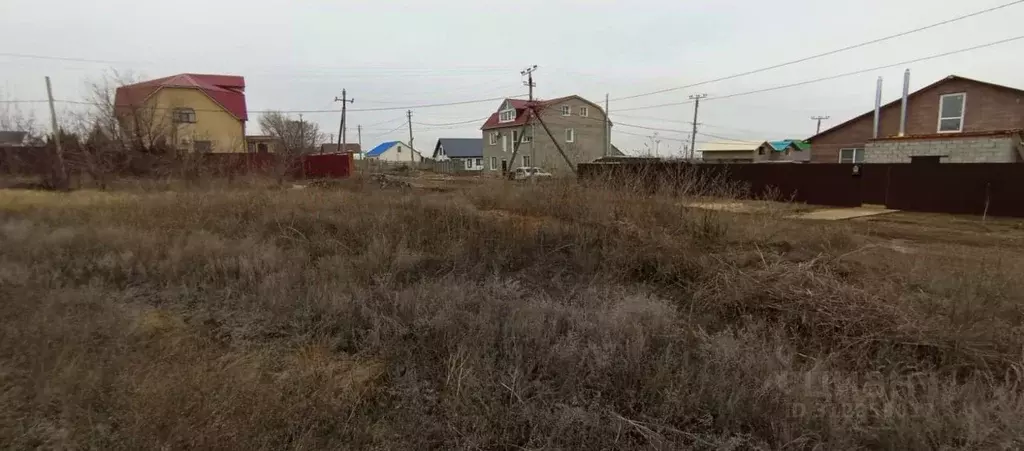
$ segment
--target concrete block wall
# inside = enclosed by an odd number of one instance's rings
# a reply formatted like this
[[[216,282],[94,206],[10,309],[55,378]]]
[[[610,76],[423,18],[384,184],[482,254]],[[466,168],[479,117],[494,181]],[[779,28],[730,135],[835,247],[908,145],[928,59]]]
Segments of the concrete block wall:
[[[1018,161],[1018,138],[1009,136],[984,136],[978,137],[939,139],[898,139],[867,142],[865,148],[864,163],[911,163],[911,156],[943,156],[942,163],[1010,163]]]

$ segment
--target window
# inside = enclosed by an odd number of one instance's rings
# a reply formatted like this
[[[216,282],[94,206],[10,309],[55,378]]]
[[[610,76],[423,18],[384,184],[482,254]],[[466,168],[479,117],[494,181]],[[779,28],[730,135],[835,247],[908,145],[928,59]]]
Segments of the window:
[[[466,159],[465,162],[465,169],[472,169],[472,159]]]
[[[255,145],[255,143],[254,143],[251,142],[247,143],[247,151],[250,153],[254,153],[256,148]]]
[[[839,163],[862,163],[864,159],[864,148],[844,148],[840,150],[840,156]]]
[[[942,156],[936,155],[934,156],[911,156],[911,164],[937,164],[941,163]]]
[[[438,154],[441,156],[445,156],[445,152],[443,146],[443,145],[438,144]]]
[[[396,146],[397,150],[397,151],[400,155],[402,151],[402,148],[399,144],[399,146]]]
[[[196,114],[194,109],[190,108],[175,108],[172,113],[172,118],[174,123],[196,123]]]
[[[514,146],[519,139],[519,131],[517,130],[513,130],[512,133],[512,142]]]
[[[509,105],[509,108],[499,111],[499,123],[505,123],[514,121],[516,118],[516,110]]]
[[[528,143],[532,141],[532,132],[528,130],[526,132],[525,130],[522,140],[523,143]]]
[[[497,168],[497,158],[495,157],[491,157],[490,160],[490,170],[496,170]]]
[[[194,148],[195,152],[208,153],[212,151],[212,141],[194,141]]]
[[[489,137],[489,144],[492,145],[496,145],[497,143],[499,133],[497,132],[492,132]]]
[[[530,157],[525,155],[522,157],[523,163],[523,167],[530,167],[530,162],[531,164]]]
[[[480,167],[484,166],[483,165],[483,160],[482,158],[479,158],[475,159],[475,166]]]
[[[562,107],[561,105],[561,115],[564,116],[571,116],[571,106],[567,105],[563,105]]]
[[[265,143],[258,143],[257,146],[257,152],[260,153],[267,153],[268,151],[268,145]]]
[[[584,117],[588,117],[589,115],[589,108],[585,106],[581,106],[583,107],[579,107],[579,116]]]
[[[571,128],[569,128],[565,130],[565,142],[570,143],[574,143],[575,141],[575,130]]]
[[[940,95],[940,108],[938,126],[938,133],[962,132],[963,128],[963,122],[965,110],[966,93],[956,93],[952,94]]]

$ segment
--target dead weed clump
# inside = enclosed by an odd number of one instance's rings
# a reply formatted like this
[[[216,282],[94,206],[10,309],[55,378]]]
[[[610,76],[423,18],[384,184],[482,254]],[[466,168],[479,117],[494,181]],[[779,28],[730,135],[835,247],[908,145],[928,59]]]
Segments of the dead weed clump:
[[[773,213],[738,214],[690,209],[679,196],[706,193],[706,188],[677,186],[665,192],[552,182],[543,184],[486,184],[442,193],[322,184],[299,189],[80,191],[64,195],[21,191],[0,192],[0,288],[4,326],[0,349],[0,438],[14,448],[442,449],[629,448],[680,449],[1016,448],[1021,446],[1021,323],[1020,261],[977,257],[978,266],[953,265],[961,256],[925,259],[884,249],[848,225],[825,225],[789,220]]]

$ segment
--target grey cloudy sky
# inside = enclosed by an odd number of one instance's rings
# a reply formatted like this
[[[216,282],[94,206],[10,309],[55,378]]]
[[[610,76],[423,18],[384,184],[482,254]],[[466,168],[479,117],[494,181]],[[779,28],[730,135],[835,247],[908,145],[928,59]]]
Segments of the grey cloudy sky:
[[[537,63],[537,96],[544,99],[576,93],[601,104],[606,93],[617,98],[701,81],[791,60],[1003,4],[1010,0],[947,1],[935,0],[621,1],[376,1],[180,0],[165,2],[134,0],[0,0],[0,52],[109,61],[100,63],[0,56],[0,88],[8,101],[45,99],[44,75],[52,76],[57,99],[82,100],[87,82],[114,68],[153,78],[183,72],[231,73],[246,76],[249,109],[314,110],[336,108],[333,98],[344,88],[356,99],[350,118],[350,141],[355,141],[355,124],[362,124],[364,148],[389,139],[408,139],[403,123],[406,105],[451,102],[526,94],[518,71]],[[829,114],[833,125],[872,108],[876,76],[885,76],[885,101],[899,97],[904,66],[912,69],[912,90],[953,74],[1024,88],[1023,65],[1014,58],[1024,49],[1023,40],[929,61],[792,88],[701,103],[701,131],[720,137],[757,140],[809,136],[815,130],[810,115]],[[611,103],[612,120],[617,123],[667,129],[659,133],[661,154],[678,153],[693,115],[691,104],[621,112],[616,110],[683,101],[698,91],[713,97],[759,89],[893,63],[1017,36],[1024,19],[1024,3],[991,13],[889,41],[800,64],[719,83]],[[445,127],[415,124],[442,124],[485,118],[501,103],[495,102],[413,110],[417,147],[428,152],[438,137],[479,137],[479,123]],[[626,151],[643,150],[653,131],[616,124],[612,142]],[[338,113],[311,113],[304,118],[319,122],[326,132],[337,132]],[[22,107],[43,116],[43,105],[31,104]],[[248,132],[257,133],[256,117],[250,118]],[[698,134],[698,142],[721,139]],[[358,111],[373,108],[398,108],[392,111]]]

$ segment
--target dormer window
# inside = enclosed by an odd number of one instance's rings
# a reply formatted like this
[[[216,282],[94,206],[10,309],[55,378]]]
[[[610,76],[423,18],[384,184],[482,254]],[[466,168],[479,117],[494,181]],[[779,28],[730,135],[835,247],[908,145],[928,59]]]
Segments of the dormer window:
[[[516,117],[516,111],[510,102],[506,101],[502,106],[502,108],[499,112],[499,123],[504,123],[511,122],[515,121]]]

